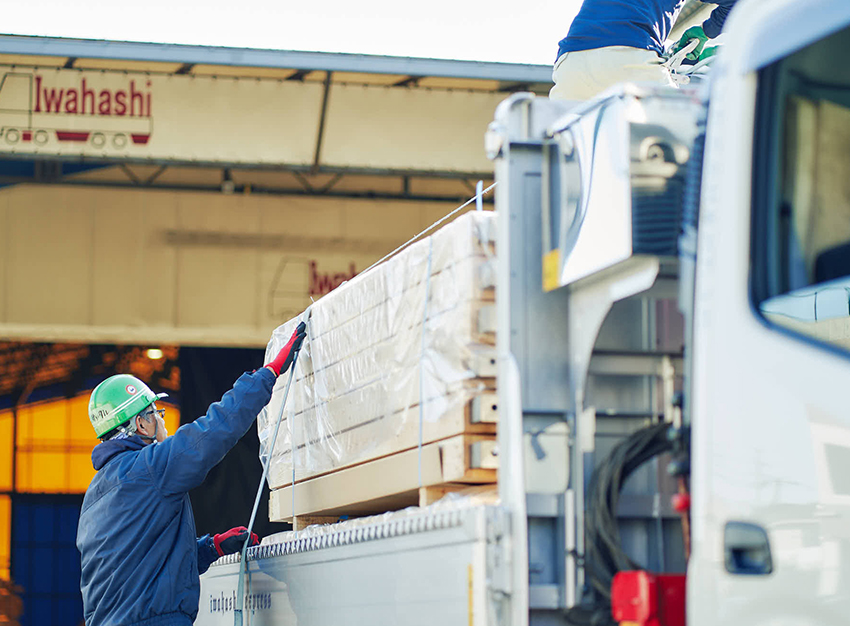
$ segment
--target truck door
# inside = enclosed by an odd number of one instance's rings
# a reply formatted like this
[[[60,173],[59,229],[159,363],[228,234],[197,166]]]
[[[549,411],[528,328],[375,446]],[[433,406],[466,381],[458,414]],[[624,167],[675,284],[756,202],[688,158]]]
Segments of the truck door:
[[[738,4],[728,23],[728,41],[712,84],[699,232],[695,305],[692,434],[693,549],[688,578],[688,626],[728,624],[846,624],[850,606],[850,260],[850,4],[845,0],[764,0]]]

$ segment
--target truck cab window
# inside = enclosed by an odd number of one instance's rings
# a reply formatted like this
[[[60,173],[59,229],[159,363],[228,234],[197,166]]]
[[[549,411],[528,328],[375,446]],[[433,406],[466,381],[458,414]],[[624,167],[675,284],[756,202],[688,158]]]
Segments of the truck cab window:
[[[760,82],[758,112],[760,138],[757,142],[754,167],[755,175],[753,258],[753,291],[758,311],[771,323],[812,338],[850,349],[850,66],[841,60],[850,45],[850,30],[846,29],[794,54],[763,70]]]

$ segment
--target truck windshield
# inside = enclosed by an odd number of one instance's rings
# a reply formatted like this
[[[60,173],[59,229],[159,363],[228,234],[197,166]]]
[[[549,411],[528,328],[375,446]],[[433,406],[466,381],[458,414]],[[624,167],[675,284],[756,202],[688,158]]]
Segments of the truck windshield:
[[[844,60],[846,50],[850,48],[850,29],[846,29],[782,60],[766,70],[760,85],[760,113],[766,127],[761,131],[772,136],[756,151],[756,171],[763,173],[756,187],[766,210],[756,211],[755,237],[754,290],[759,311],[771,322],[811,337],[850,349],[850,180],[850,68]]]

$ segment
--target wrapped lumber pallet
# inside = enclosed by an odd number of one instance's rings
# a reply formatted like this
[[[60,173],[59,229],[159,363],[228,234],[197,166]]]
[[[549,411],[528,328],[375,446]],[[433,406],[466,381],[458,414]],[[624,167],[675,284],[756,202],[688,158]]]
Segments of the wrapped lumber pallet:
[[[262,459],[269,467],[273,519],[347,512],[373,512],[405,504],[424,486],[495,482],[495,391],[495,256],[495,216],[490,212],[470,212],[332,291],[310,307],[307,336],[300,354],[272,456],[268,458],[271,437],[279,415],[287,376],[279,378],[271,401],[257,419]],[[275,329],[265,354],[274,355],[286,343],[301,316]],[[368,482],[369,490],[351,488]]]

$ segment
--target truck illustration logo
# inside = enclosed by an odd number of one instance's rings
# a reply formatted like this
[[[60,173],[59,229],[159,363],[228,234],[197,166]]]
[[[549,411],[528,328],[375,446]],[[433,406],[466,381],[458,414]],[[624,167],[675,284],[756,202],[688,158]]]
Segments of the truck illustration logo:
[[[49,76],[12,71],[4,73],[0,82],[0,144],[45,147],[54,142],[65,144],[71,142],[90,146],[96,149],[123,149],[131,145],[144,146],[150,141],[153,124],[151,113],[152,98],[149,80],[128,79],[126,85],[119,88],[100,87],[89,82],[91,77],[82,77],[72,86],[58,86],[50,83]]]

